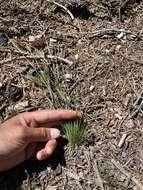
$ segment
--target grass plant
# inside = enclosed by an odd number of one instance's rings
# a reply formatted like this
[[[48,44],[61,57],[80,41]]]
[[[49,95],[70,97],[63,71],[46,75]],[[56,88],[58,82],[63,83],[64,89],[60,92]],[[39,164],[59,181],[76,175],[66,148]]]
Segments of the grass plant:
[[[86,123],[82,120],[84,119],[79,119],[81,120],[75,120],[62,123],[62,130],[65,136],[69,142],[72,147],[75,148],[77,146],[79,146],[85,137],[85,135]]]

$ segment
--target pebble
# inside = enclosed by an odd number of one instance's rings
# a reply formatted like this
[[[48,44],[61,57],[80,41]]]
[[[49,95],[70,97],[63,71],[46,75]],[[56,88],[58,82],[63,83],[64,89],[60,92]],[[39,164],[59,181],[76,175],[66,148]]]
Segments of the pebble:
[[[22,66],[18,69],[18,73],[20,73],[24,75],[27,74],[30,68],[29,66],[25,65],[26,66]]]
[[[13,101],[17,101],[21,99],[23,95],[23,93],[22,89],[16,86],[12,85],[11,86],[9,90],[9,95],[8,93],[9,98]]]
[[[50,38],[49,42],[49,46],[54,46],[57,41],[56,39]]]
[[[64,77],[67,82],[71,82],[73,78],[72,74],[65,74]]]
[[[47,186],[45,190],[57,190],[57,186]]]
[[[91,85],[90,88],[90,92],[92,92],[94,90],[95,86],[93,85]]]
[[[0,33],[0,45],[2,45],[8,42],[8,38],[7,37],[4,33]]]
[[[0,82],[0,96],[4,96],[5,94],[5,90],[6,92],[5,86],[1,80]]]
[[[124,32],[122,32],[116,36],[119,40],[120,39],[124,37]]]
[[[75,60],[78,60],[79,58],[79,54],[76,54],[75,56]]]
[[[117,45],[116,47],[116,51],[119,51],[120,50],[122,46],[121,45]]]
[[[3,85],[3,84],[0,80],[0,89]]]
[[[127,120],[129,121],[125,123],[126,128],[131,129],[133,129],[135,125],[134,124],[133,120],[131,119],[129,120]]]
[[[125,158],[126,158],[127,154],[124,152],[122,152],[122,157]]]
[[[31,42],[36,41],[34,40],[38,39],[42,38],[42,35],[32,36],[32,35],[28,37],[28,41]]]
[[[122,174],[119,180],[120,182],[124,182],[126,179],[127,178],[123,175]]]
[[[20,102],[15,105],[11,106],[8,107],[8,111],[16,110],[17,111],[23,110],[24,108],[28,107],[29,103],[28,101],[23,101],[25,102]]]

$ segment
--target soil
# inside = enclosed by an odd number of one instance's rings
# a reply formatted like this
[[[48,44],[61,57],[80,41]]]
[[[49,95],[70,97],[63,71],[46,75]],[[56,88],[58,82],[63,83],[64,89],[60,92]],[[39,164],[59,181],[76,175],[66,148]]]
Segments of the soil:
[[[140,0],[128,0],[124,1],[110,0],[99,0],[81,1],[73,0],[69,1],[59,0],[58,4],[53,1],[34,0],[18,1],[6,1],[0,0],[0,7],[0,112],[1,122],[9,117],[13,116],[20,112],[37,110],[47,108],[71,108],[82,112],[88,123],[88,128],[85,139],[79,147],[72,149],[68,143],[63,139],[59,139],[59,146],[51,159],[43,162],[39,162],[34,158],[7,172],[0,174],[0,189],[5,190],[77,190],[82,190],[86,189],[91,190],[126,190],[141,190],[143,186],[143,123],[142,119],[143,115],[143,35],[143,2]],[[23,103],[23,109],[15,106],[19,103]],[[39,79],[39,75],[42,71],[44,78]]]

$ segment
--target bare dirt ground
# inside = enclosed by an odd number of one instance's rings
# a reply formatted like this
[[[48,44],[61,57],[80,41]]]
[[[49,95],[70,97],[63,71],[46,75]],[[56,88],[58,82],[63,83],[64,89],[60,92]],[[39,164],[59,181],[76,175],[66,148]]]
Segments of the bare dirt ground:
[[[53,1],[34,0],[18,1],[6,1],[0,0],[0,109],[1,121],[18,113],[18,112],[29,111],[45,108],[72,108],[81,111],[88,122],[88,128],[87,135],[81,146],[74,150],[70,148],[68,144],[59,139],[59,147],[51,159],[43,162],[38,162],[34,158],[18,167],[5,173],[0,174],[0,189],[5,190],[77,190],[82,190],[86,189],[91,190],[143,190],[143,123],[142,119],[143,115],[143,30],[143,2],[138,0],[132,0],[120,1],[115,0],[67,1],[61,0],[57,3]],[[36,79],[42,69],[44,80]],[[33,41],[33,36],[42,35],[37,37]]]

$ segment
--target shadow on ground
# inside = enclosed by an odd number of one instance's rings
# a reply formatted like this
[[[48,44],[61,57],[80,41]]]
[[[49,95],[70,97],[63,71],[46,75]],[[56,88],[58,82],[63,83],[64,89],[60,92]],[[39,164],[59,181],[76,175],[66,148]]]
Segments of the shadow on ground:
[[[50,166],[52,170],[56,170],[56,169],[59,165],[64,166],[66,166],[66,164],[64,152],[64,147],[67,143],[67,141],[65,139],[61,138],[62,139],[58,139],[58,146],[55,152],[51,158],[47,160],[39,162],[34,158],[30,159],[32,160],[27,161],[19,166],[8,171],[0,174],[0,190],[14,190],[19,189],[19,188],[23,182],[25,180],[29,177],[33,177],[31,176],[35,173],[37,173],[37,174],[44,170],[49,166]]]

